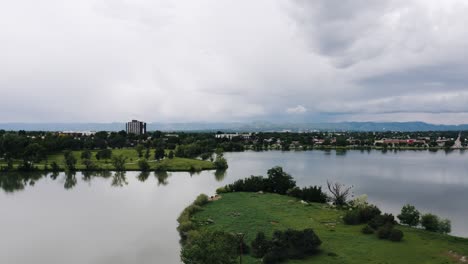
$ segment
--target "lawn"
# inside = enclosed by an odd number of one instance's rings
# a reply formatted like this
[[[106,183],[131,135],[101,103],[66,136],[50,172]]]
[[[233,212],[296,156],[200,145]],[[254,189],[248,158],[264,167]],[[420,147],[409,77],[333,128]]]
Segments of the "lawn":
[[[214,165],[212,162],[195,159],[181,158],[175,157],[171,159],[166,158],[159,161],[154,160],[154,150],[151,150],[148,161],[151,166],[151,169],[162,168],[168,171],[184,171],[197,170],[195,171],[214,169]],[[126,171],[139,171],[138,162],[139,158],[135,149],[129,148],[124,149],[116,149],[112,150],[112,156],[124,155],[127,159],[126,164]],[[92,161],[101,169],[110,170],[114,169],[111,159],[107,160],[97,160],[96,157],[97,150],[92,151]],[[48,165],[55,161],[64,170],[64,160],[63,153],[57,153],[48,156]],[[73,151],[74,156],[77,158],[77,170],[84,170],[85,166],[82,164],[81,155],[81,151]],[[45,161],[35,165],[41,170],[44,169]],[[6,166],[5,162],[0,161],[0,166]],[[15,167],[19,165],[21,161],[15,161]],[[145,155],[145,150],[142,154]]]
[[[321,253],[308,259],[289,261],[288,263],[424,263],[459,263],[450,256],[450,251],[467,256],[468,252],[468,239],[433,233],[423,230],[399,226],[404,233],[403,242],[393,242],[386,240],[379,240],[376,235],[365,235],[361,233],[362,225],[356,226],[344,225],[341,219],[344,212],[330,207],[324,204],[303,205],[296,198],[274,194],[240,193],[222,194],[221,200],[211,202],[204,206],[202,211],[195,214],[193,219],[194,223],[205,223],[207,219],[213,220],[214,224],[199,224],[198,228],[212,230],[222,230],[227,232],[244,233],[249,245],[259,230],[271,237],[272,231],[289,228],[298,229],[313,228],[322,241]],[[244,263],[260,263],[258,259],[246,255]]]

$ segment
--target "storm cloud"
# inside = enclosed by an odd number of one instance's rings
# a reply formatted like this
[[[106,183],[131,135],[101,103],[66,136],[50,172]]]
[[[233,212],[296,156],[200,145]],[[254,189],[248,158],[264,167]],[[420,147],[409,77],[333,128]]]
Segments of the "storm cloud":
[[[3,3],[0,14],[0,122],[113,122],[136,118],[148,121],[232,121],[293,119],[300,117],[302,121],[423,121],[437,123],[467,123],[468,119],[468,29],[468,2],[463,0],[384,0],[380,1],[348,0],[260,0],[256,1],[232,0],[173,1],[125,0],[83,0],[79,1],[57,0],[16,0]]]

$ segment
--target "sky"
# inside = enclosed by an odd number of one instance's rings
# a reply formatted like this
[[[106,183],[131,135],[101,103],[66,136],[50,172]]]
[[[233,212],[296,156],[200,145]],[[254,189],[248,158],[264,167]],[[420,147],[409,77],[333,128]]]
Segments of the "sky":
[[[0,13],[0,122],[116,122],[139,119],[149,122],[224,122],[266,120],[271,121],[324,122],[355,121],[421,121],[440,124],[468,124],[468,1],[464,0],[220,0],[40,0],[2,1]]]

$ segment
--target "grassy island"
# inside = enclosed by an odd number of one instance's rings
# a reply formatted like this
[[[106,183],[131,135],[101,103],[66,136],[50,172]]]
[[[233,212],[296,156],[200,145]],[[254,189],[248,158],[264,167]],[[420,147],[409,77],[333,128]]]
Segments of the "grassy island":
[[[207,203],[202,210],[193,214],[192,219],[198,230],[221,231],[245,234],[245,240],[248,246],[260,230],[270,237],[275,230],[312,228],[323,242],[317,255],[301,260],[291,260],[287,263],[459,263],[459,257],[468,255],[468,239],[434,233],[419,229],[402,226],[397,227],[405,232],[404,240],[400,242],[394,242],[379,239],[375,236],[364,235],[360,232],[364,225],[353,226],[344,224],[342,218],[346,211],[335,209],[327,204],[315,203],[304,204],[299,200],[290,196],[267,193],[263,194],[239,192],[222,194],[221,199]],[[259,259],[247,255],[243,257],[244,263],[262,263]]]
[[[181,171],[193,171],[210,170],[215,168],[214,163],[208,160],[203,160],[191,158],[184,158],[180,157],[166,158],[159,160],[154,160],[154,150],[150,150],[148,154],[149,158],[147,162],[149,166],[148,170]],[[112,149],[111,151],[111,157],[120,156],[125,157],[125,171],[142,171],[137,163],[145,158],[140,158],[134,148]],[[34,166],[37,170],[42,171],[46,170],[46,163],[48,170],[51,170],[51,164],[55,162],[61,171],[65,170],[65,162],[63,153],[62,152],[48,155],[46,159],[38,163],[35,163]],[[114,166],[112,162],[112,158],[97,159],[96,155],[99,150],[92,150],[90,153],[90,160],[96,168],[92,170],[115,170]],[[87,170],[85,165],[81,156],[82,151],[71,151],[76,160],[76,170],[79,171]],[[15,160],[13,164],[13,169],[16,170],[22,164],[22,160]],[[7,165],[6,161],[0,160],[0,167],[6,167]]]

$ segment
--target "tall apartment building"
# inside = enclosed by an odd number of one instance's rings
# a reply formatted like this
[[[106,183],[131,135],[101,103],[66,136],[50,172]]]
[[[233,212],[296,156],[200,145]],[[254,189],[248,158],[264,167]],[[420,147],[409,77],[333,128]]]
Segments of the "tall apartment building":
[[[128,134],[133,133],[131,134],[141,135],[146,134],[146,124],[147,123],[136,120],[132,120],[131,122],[126,123],[126,131]]]

